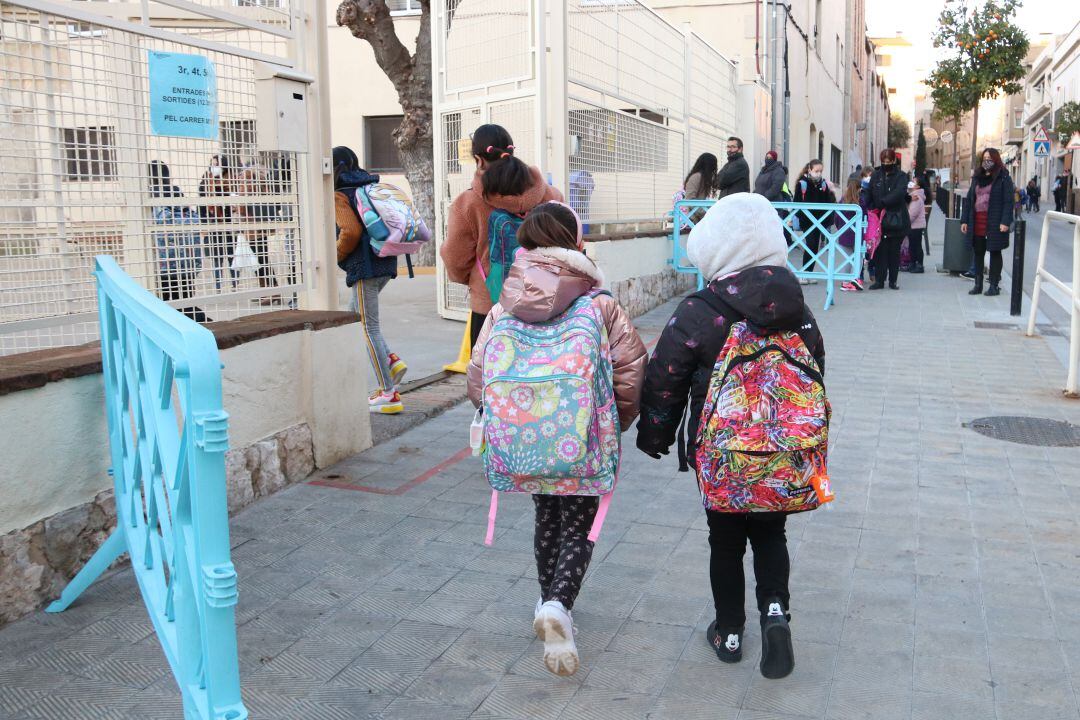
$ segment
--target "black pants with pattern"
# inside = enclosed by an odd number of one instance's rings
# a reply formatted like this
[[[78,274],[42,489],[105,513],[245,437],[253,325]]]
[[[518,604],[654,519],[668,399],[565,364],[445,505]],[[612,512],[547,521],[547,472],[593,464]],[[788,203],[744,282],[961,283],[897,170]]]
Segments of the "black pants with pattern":
[[[569,496],[533,495],[536,510],[534,550],[542,599],[546,601],[559,600],[569,611],[575,602],[592,556],[594,545],[587,537],[599,506],[599,498],[594,496]]]

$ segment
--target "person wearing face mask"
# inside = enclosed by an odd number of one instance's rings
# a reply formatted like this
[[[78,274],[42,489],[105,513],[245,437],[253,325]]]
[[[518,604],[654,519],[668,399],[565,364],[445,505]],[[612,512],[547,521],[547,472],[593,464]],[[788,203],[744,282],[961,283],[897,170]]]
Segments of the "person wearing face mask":
[[[784,188],[787,178],[787,169],[779,162],[777,152],[771,150],[766,153],[764,164],[755,181],[754,192],[763,196],[771,202],[782,202],[789,199],[785,197]]]
[[[968,293],[974,295],[983,294],[983,270],[986,252],[990,252],[989,285],[984,294],[988,296],[1000,295],[999,285],[1003,266],[1002,251],[1009,246],[1009,231],[1013,221],[1013,182],[996,149],[988,148],[983,151],[981,163],[973,177],[961,218],[961,231],[974,254],[975,269],[974,288]]]
[[[899,169],[897,154],[893,148],[887,148],[880,153],[881,164],[870,178],[870,208],[881,211],[881,239],[873,257],[876,279],[870,290],[883,289],[887,278],[891,289],[898,290],[901,243],[910,231],[910,219],[907,206],[909,175]]]
[[[799,203],[830,204],[835,202],[836,198],[823,176],[823,162],[818,159],[812,159],[804,168],[794,190],[794,202]],[[822,230],[809,219],[804,217],[799,222],[806,230],[803,235],[805,246],[801,270],[809,272],[814,270],[822,238]],[[827,210],[805,211],[809,215],[825,224],[823,220],[831,213]],[[800,280],[801,285],[813,284],[817,281],[804,278]]]
[[[743,143],[740,138],[732,136],[727,141],[727,162],[717,176],[716,183],[718,190],[718,198],[723,198],[729,195],[742,192],[751,192],[749,167],[743,155]]]
[[[220,290],[225,275],[227,272],[235,290],[236,284],[236,275],[230,265],[235,246],[235,237],[228,226],[232,218],[231,207],[227,204],[221,205],[199,205],[198,212],[204,250],[210,262],[216,289]],[[232,182],[227,159],[215,154],[210,160],[209,166],[203,174],[198,186],[198,197],[226,197],[232,193]]]
[[[926,202],[925,192],[916,180],[908,182],[908,208],[911,230],[908,235],[908,249],[910,260],[908,271],[914,274],[924,274],[923,234],[927,225],[927,221],[925,212]]]

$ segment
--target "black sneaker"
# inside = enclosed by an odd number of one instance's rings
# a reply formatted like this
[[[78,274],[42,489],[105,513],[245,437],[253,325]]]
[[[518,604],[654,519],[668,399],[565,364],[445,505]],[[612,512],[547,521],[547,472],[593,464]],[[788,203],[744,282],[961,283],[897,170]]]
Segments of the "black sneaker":
[[[960,276],[970,280],[974,280],[977,275],[973,272],[969,270],[961,273],[960,272]]]
[[[915,263],[911,268],[909,272],[913,274],[925,274],[925,269],[923,263]]]
[[[997,284],[991,283],[984,293],[987,296],[997,296],[1001,294],[1000,288]]]
[[[707,640],[721,661],[731,664],[739,662],[742,658],[742,640],[743,628],[730,629],[725,631],[718,631],[717,624],[714,620],[707,628]]]
[[[779,600],[770,602],[766,612],[761,616],[762,644],[762,655],[759,669],[766,679],[779,679],[788,676],[794,669],[794,657],[788,617]]]

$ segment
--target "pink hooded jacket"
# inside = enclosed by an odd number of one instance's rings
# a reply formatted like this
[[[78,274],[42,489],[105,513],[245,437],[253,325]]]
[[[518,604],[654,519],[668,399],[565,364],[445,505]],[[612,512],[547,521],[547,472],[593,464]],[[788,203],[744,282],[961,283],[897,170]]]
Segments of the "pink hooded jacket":
[[[523,321],[532,323],[545,321],[560,315],[580,296],[603,285],[603,276],[598,267],[583,252],[561,248],[538,248],[518,255],[504,284],[499,303],[493,307],[482,329],[467,369],[469,399],[479,408],[483,391],[482,368],[485,347],[493,324],[506,311]],[[608,334],[612,356],[614,388],[621,426],[627,430],[638,414],[641,389],[648,357],[646,349],[624,309],[610,295],[600,295],[593,300],[601,312]]]

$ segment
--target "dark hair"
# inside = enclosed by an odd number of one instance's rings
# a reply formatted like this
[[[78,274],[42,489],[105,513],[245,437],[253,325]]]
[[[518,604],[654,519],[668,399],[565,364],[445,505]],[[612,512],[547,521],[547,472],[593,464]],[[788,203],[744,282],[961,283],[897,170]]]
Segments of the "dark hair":
[[[743,150],[744,146],[743,142],[740,138],[735,136],[728,137],[728,142],[736,142],[738,145],[740,151]]]
[[[158,160],[154,160],[149,163],[148,167],[149,177],[152,185],[162,185],[168,183],[171,178],[171,173],[167,164]]]
[[[530,168],[522,161],[514,156],[513,140],[507,130],[501,126],[493,124],[485,124],[476,129],[472,135],[472,154],[488,163],[481,177],[484,197],[495,195],[510,196],[520,196],[534,184]]]
[[[713,154],[709,153],[702,153],[697,159],[684,180],[684,188],[693,174],[700,174],[702,179],[701,189],[706,193],[706,196],[711,195],[714,191],[718,189],[717,183],[718,161],[717,157]]]
[[[346,172],[357,169],[359,166],[358,158],[353,150],[346,146],[335,146],[332,151],[333,171],[333,179],[335,189],[339,187],[339,183],[341,175]]]
[[[1004,167],[1000,153],[996,148],[988,147],[979,153],[979,161],[977,170],[977,174],[983,176],[998,174]],[[989,152],[994,163],[994,167],[990,171],[986,171],[982,166],[982,158]]]
[[[802,174],[808,174],[813,167],[817,165],[822,165],[823,168],[823,162],[819,159],[814,158],[810,160],[806,165]]]
[[[879,157],[881,164],[890,163],[897,163],[897,155],[895,149],[891,148],[885,148],[880,152]]]
[[[562,204],[551,202],[544,202],[529,212],[519,229],[517,235],[519,245],[526,250],[533,250],[539,247],[558,247],[577,250],[578,221],[571,210]]]

